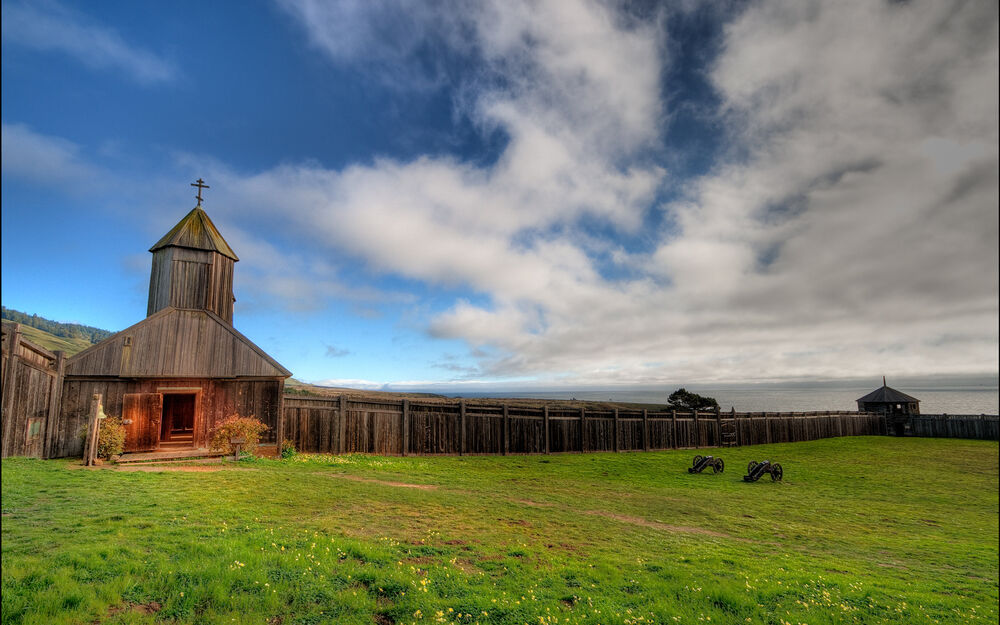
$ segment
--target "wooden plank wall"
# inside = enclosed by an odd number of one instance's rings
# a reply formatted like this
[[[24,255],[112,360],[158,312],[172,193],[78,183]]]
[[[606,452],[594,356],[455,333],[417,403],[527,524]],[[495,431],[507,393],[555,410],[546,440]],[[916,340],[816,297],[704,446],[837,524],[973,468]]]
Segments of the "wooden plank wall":
[[[909,434],[917,437],[960,438],[990,440],[1000,440],[1000,418],[996,415],[975,415],[924,414],[911,416]]]
[[[610,451],[636,451],[720,446],[724,429],[735,430],[737,444],[745,445],[801,441],[840,436],[886,435],[885,417],[879,414],[850,412],[768,413],[691,413],[630,410],[589,410],[552,406],[526,408],[504,405],[468,405],[460,399],[453,403],[424,403],[408,401],[358,401],[343,397],[314,399],[287,395],[284,400],[284,438],[294,443],[299,451],[326,453],[366,453],[392,455],[477,454],[523,454]]]
[[[23,338],[19,324],[3,324],[2,335],[2,367],[0,371],[2,390],[2,456],[48,457],[47,446],[50,442],[52,429],[58,422],[65,357],[63,352],[51,352]]]
[[[167,307],[205,309],[211,310],[227,322],[232,324],[233,312],[233,278],[234,260],[223,255],[212,251],[170,246],[157,250],[153,255],[147,312],[147,317]]]
[[[67,376],[169,377],[227,378],[240,377],[284,377],[285,372],[278,369],[248,340],[234,332],[232,327],[213,318],[203,311],[170,309],[158,313],[73,357],[68,364]]]
[[[137,393],[165,393],[176,392],[197,394],[194,440],[195,447],[207,446],[210,433],[216,423],[234,414],[256,417],[270,428],[261,437],[261,443],[275,443],[283,392],[283,380],[210,380],[195,378],[142,379],[86,378],[65,377],[63,385],[61,418],[55,432],[49,457],[80,456],[83,452],[83,440],[79,434],[88,422],[90,400],[94,394],[102,394],[105,413],[110,416],[122,416],[125,395]]]

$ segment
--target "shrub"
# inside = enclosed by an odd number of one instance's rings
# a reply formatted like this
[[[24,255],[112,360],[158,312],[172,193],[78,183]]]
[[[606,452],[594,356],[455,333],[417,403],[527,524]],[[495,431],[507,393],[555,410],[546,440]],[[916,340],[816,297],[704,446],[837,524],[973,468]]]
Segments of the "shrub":
[[[124,451],[126,430],[120,417],[106,417],[100,421],[97,448],[97,456],[103,458],[109,458],[115,455],[120,455]]]
[[[260,436],[269,427],[253,417],[241,417],[236,413],[218,423],[211,433],[210,440],[210,446],[212,450],[231,454],[233,450],[229,439],[236,438],[242,438],[246,440],[240,449],[252,455],[256,450]]]
[[[282,459],[289,459],[295,456],[297,452],[293,442],[286,439],[282,442],[280,450],[280,454]]]

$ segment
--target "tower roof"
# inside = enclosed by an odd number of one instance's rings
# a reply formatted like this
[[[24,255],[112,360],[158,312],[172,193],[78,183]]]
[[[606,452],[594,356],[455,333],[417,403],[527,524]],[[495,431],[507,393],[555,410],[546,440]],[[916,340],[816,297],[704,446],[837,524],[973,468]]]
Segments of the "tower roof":
[[[159,249],[170,246],[174,246],[213,251],[237,261],[239,260],[202,208],[196,206],[148,251],[153,252]]]
[[[919,402],[920,400],[885,385],[884,386],[858,399],[857,402],[876,403],[902,403]]]

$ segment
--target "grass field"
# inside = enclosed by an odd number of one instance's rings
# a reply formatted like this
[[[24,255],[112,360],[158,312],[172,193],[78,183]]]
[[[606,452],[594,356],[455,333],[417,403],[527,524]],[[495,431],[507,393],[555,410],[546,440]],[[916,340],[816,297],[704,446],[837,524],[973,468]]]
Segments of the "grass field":
[[[280,625],[328,623],[530,623],[722,623],[996,623],[998,616],[998,445],[994,442],[920,439],[844,438],[801,443],[720,450],[728,466],[724,474],[687,474],[693,451],[549,456],[412,458],[301,456],[289,461],[262,460],[233,463],[217,471],[153,472],[75,469],[71,461],[3,460],[2,623],[248,623]],[[748,461],[768,458],[783,463],[786,481],[741,482]]]

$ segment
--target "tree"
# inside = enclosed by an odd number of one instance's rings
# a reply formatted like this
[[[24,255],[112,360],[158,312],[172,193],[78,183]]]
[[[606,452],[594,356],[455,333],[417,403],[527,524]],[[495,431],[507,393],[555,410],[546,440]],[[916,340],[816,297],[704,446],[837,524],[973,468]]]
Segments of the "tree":
[[[668,403],[671,408],[686,410],[716,410],[719,406],[715,398],[702,396],[694,393],[689,392],[684,388],[680,388],[668,397]]]

